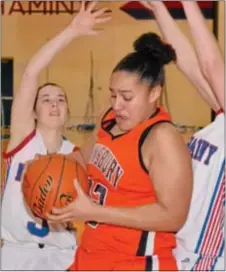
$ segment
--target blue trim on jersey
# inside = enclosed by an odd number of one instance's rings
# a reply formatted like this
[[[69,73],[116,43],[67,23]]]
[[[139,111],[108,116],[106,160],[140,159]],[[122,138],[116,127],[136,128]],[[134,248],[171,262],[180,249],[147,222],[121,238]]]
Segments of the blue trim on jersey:
[[[16,173],[15,181],[19,182],[23,181],[22,180],[23,175],[22,175],[24,170],[25,164],[26,163],[19,163],[18,166],[17,175]]]
[[[222,178],[224,174],[225,166],[225,160],[224,160],[221,167],[219,176],[218,177],[217,181],[212,198],[210,204],[204,224],[202,228],[200,236],[195,250],[195,253],[198,254],[200,249],[202,245],[203,240],[206,229],[209,222],[209,221],[214,203],[214,202],[216,198],[219,187],[220,187]]]
[[[223,242],[219,252],[219,255],[217,256],[222,257],[223,255],[225,243],[224,239]],[[214,262],[210,269],[210,271],[214,271],[215,267],[217,263],[218,257],[217,257]]]

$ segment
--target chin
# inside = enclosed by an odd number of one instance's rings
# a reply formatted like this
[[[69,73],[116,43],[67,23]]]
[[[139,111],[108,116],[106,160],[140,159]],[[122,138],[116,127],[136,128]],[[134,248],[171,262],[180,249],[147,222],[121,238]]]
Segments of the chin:
[[[123,132],[127,132],[131,130],[132,128],[130,126],[121,124],[117,124],[119,129]]]

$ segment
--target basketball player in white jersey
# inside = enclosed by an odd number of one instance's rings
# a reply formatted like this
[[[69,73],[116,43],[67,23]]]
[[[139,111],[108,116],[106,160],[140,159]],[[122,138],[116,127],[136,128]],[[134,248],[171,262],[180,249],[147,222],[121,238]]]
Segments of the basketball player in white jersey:
[[[194,135],[188,145],[191,152],[193,164],[194,186],[191,206],[188,218],[186,223],[177,235],[177,246],[175,253],[179,266],[181,270],[202,271],[211,271],[224,270],[224,252],[225,248],[224,229],[225,185],[224,132],[224,62],[216,41],[213,35],[208,29],[204,19],[196,2],[194,1],[181,1],[185,11],[194,40],[197,57],[193,49],[170,15],[162,2],[158,1],[147,2],[141,1],[147,8],[153,11],[161,31],[166,41],[170,43],[176,51],[177,55],[177,66],[196,87],[202,97],[217,114],[215,121]]]
[[[59,85],[50,83],[44,85],[38,88],[38,77],[40,72],[48,65],[55,55],[61,51],[67,45],[76,38],[85,35],[94,35],[99,33],[93,29],[95,24],[108,21],[111,17],[102,17],[107,9],[103,9],[93,12],[95,3],[91,3],[86,9],[84,1],[78,14],[69,26],[40,49],[30,61],[24,73],[20,88],[17,92],[13,102],[11,121],[11,137],[5,154],[4,159],[7,164],[7,172],[3,195],[2,210],[2,233],[3,246],[1,250],[1,269],[14,271],[17,270],[66,270],[68,266],[72,263],[76,247],[75,233],[69,231],[62,225],[50,226],[47,222],[33,216],[24,206],[21,190],[22,173],[26,162],[33,159],[37,153],[43,155],[54,153],[68,154],[74,150],[74,145],[62,137],[64,127],[68,119],[68,103],[66,95],[64,91]]]

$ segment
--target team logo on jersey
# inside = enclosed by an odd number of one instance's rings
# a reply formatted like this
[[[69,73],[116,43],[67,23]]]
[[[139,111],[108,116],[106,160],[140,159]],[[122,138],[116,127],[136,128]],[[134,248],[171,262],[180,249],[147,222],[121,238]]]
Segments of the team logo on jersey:
[[[194,137],[193,136],[188,145],[189,148],[192,156],[192,159],[199,161],[208,166],[214,154],[217,152],[218,148],[217,146],[211,144],[205,140],[201,139],[198,139]]]
[[[45,204],[47,196],[50,192],[51,192],[53,188],[54,182],[53,178],[50,176],[48,176],[45,182],[42,186],[39,186],[39,196],[36,197],[36,201],[33,206],[35,212],[36,211],[38,212],[36,213],[42,214],[43,212],[44,207],[46,203]]]
[[[114,187],[116,187],[120,179],[124,172],[122,168],[117,160],[110,150],[104,146],[100,144],[96,144],[93,150],[93,151],[92,155],[90,159],[90,163],[92,164],[100,170],[103,174],[109,183]]]

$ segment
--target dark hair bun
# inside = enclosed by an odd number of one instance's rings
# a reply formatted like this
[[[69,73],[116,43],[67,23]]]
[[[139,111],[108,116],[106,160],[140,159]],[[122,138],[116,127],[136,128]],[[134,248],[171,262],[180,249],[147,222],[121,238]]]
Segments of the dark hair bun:
[[[150,58],[157,60],[164,65],[169,63],[172,61],[176,61],[176,53],[172,46],[163,42],[160,37],[155,33],[153,33],[149,32],[151,33],[146,33],[140,36],[134,43],[134,47],[135,51],[141,54],[145,55]]]

